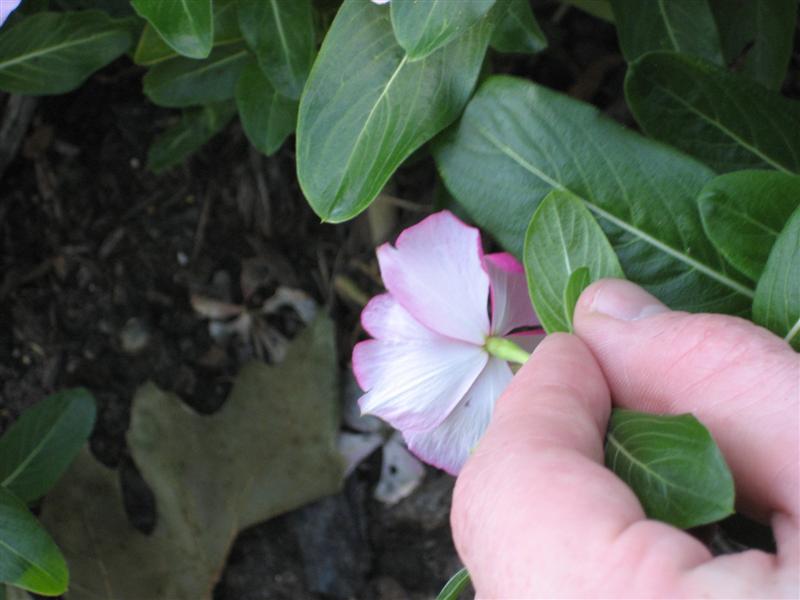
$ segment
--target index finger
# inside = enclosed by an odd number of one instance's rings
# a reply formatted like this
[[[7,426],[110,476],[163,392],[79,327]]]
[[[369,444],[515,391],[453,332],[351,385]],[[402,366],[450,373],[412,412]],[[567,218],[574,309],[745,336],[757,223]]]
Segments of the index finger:
[[[575,336],[556,334],[547,337],[498,401],[493,420],[479,446],[459,476],[454,494],[452,520],[455,543],[480,595],[488,597],[571,596],[607,597],[621,593],[650,597],[658,587],[665,594],[681,572],[710,558],[704,546],[689,536],[667,525],[647,520],[637,499],[624,483],[603,466],[603,441],[611,404],[606,381],[588,348]]]
[[[711,431],[733,472],[737,489],[737,504],[753,516],[764,518],[776,511],[800,517],[800,358],[788,344],[770,332],[743,319],[718,314],[692,314],[670,311],[654,297],[630,282],[610,279],[595,283],[583,293],[575,309],[575,332],[589,347],[602,368],[615,402],[626,408],[655,413],[692,413]]]

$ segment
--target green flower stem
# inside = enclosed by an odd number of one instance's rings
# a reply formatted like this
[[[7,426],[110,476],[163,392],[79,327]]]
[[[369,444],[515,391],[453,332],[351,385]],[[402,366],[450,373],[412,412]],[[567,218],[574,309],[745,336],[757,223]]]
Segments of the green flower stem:
[[[489,354],[503,360],[520,364],[524,364],[530,357],[530,353],[526,351],[514,342],[505,338],[497,337],[487,337],[484,347]]]

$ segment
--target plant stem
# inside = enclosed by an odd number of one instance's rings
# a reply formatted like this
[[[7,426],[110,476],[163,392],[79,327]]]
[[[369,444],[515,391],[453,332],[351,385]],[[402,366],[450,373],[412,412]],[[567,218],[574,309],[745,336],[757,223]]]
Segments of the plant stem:
[[[505,338],[499,337],[487,337],[484,346],[487,352],[491,355],[506,361],[520,364],[524,364],[530,356],[530,353],[526,351],[514,342]]]

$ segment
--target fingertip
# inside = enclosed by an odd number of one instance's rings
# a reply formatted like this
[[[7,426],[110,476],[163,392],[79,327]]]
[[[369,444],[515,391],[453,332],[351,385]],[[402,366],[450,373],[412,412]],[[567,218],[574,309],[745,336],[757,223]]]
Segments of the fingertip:
[[[664,313],[670,310],[655,297],[637,285],[626,280],[609,278],[600,280],[592,284],[581,294],[575,309],[574,320],[576,328],[580,322],[590,317],[598,315],[625,322],[640,320],[656,314]]]
[[[534,351],[531,357],[518,372],[505,392],[498,401],[495,413],[498,421],[512,423],[534,411],[538,411],[549,404],[562,408],[560,402],[575,404],[575,409],[581,413],[588,413],[599,429],[603,429],[606,425],[610,409],[610,396],[600,367],[586,344],[575,335],[558,332],[546,336]],[[553,397],[566,399],[553,401]]]

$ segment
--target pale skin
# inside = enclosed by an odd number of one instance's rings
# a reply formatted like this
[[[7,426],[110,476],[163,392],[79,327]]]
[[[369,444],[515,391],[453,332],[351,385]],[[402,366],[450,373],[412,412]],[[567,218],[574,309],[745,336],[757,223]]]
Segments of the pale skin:
[[[456,482],[451,519],[456,546],[480,598],[798,598],[800,587],[800,355],[779,337],[745,320],[727,316],[673,312],[632,283],[606,279],[590,286],[582,295],[575,312],[575,335],[557,334],[546,337],[498,401],[492,423]],[[738,510],[773,527],[778,548],[777,555],[754,550],[716,557],[699,541],[683,531],[645,518],[641,506],[627,486],[603,466],[603,440],[612,399],[617,406],[656,413],[693,413],[711,431],[735,476]]]

